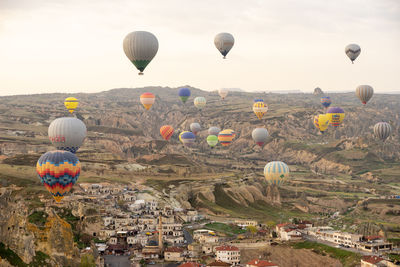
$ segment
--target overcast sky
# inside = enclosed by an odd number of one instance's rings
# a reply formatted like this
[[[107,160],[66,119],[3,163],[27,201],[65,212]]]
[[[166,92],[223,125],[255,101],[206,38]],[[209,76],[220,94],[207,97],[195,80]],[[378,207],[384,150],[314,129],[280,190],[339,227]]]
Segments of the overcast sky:
[[[378,92],[400,90],[400,0],[337,0],[333,1],[305,0],[103,0],[0,0],[0,95],[57,92],[96,92],[120,87],[165,86],[175,87],[185,85],[190,85],[206,90],[214,90],[220,88],[241,88],[247,91],[301,90],[310,91],[318,86],[327,91],[351,91],[361,84],[369,84]],[[122,41],[126,34],[138,30],[151,31],[159,40],[159,51],[142,76],[137,76],[138,72],[126,57],[122,49]],[[213,43],[214,36],[220,32],[230,32],[235,38],[235,45],[224,61]],[[353,66],[344,53],[344,47],[350,43],[358,43],[363,50]]]

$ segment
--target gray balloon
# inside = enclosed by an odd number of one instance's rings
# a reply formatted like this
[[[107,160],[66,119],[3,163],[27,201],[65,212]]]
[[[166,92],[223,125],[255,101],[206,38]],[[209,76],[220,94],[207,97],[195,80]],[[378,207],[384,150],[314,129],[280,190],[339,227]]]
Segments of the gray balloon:
[[[219,127],[213,126],[209,128],[208,131],[209,135],[214,135],[218,136],[218,135],[221,130]]]
[[[61,117],[63,118],[58,118],[52,121],[48,129],[48,135],[50,140],[55,147],[60,150],[65,150],[74,153],[79,149],[83,142],[86,136],[87,130],[85,124],[80,120],[74,117]]]
[[[201,127],[199,123],[191,123],[190,125],[190,129],[196,136],[197,134],[201,129]]]
[[[384,141],[390,136],[392,129],[389,123],[385,122],[378,122],[378,123],[374,125],[374,135],[378,138]]]
[[[257,128],[253,130],[252,135],[253,140],[258,144],[256,145],[263,146],[267,139],[269,134],[268,133],[267,129],[263,128]]]

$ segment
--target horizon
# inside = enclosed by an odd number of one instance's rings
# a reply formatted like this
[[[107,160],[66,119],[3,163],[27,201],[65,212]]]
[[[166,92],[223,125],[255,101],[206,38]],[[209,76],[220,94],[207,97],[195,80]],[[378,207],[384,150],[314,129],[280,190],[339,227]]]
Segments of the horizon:
[[[246,92],[299,90],[310,93],[317,85],[324,91],[351,91],[361,84],[370,84],[376,93],[396,91],[400,80],[397,72],[400,55],[398,49],[400,42],[400,2],[393,0],[376,1],[344,0],[331,3],[322,3],[312,0],[274,2],[253,0],[245,3],[225,0],[218,3],[207,1],[188,3],[181,0],[173,0],[167,3],[151,0],[146,2],[119,0],[111,3],[107,1],[61,1],[37,0],[34,4],[27,0],[5,0],[0,6],[0,47],[2,78],[0,85],[0,96],[10,95],[64,92],[70,94],[81,92],[90,93],[103,91],[109,88],[135,88],[157,84],[174,88],[182,84],[191,84],[206,91],[212,91],[221,88],[245,88]],[[123,38],[131,31],[144,30],[151,32],[157,37],[159,44],[158,53],[146,69],[143,76],[138,76],[137,71],[124,54],[122,47]],[[231,32],[236,42],[224,61],[212,42],[218,32]],[[361,53],[353,65],[344,53],[344,47],[350,43],[358,43],[361,47]],[[179,9],[184,3],[186,10]],[[382,57],[382,48],[386,53]]]

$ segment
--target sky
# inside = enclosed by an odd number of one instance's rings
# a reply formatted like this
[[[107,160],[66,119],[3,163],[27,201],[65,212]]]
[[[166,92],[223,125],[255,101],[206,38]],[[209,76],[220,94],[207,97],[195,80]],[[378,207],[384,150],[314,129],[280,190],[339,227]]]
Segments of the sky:
[[[102,91],[114,88],[161,86],[177,87],[187,85],[210,91],[222,88],[240,88],[247,91],[268,91],[299,90],[310,92],[317,86],[326,91],[352,91],[360,84],[370,84],[377,92],[400,91],[400,0],[338,0],[332,1],[310,0],[115,0],[0,0],[0,95],[7,95],[57,92],[68,93],[84,92],[89,93]],[[122,48],[122,41],[128,33],[137,30],[149,31],[154,34],[160,43],[158,53],[146,69],[143,76],[137,76],[138,72],[126,57]],[[235,38],[235,45],[224,61],[213,44],[214,36],[220,32],[230,32]],[[344,46],[354,42],[361,46],[362,51],[354,66],[344,53]]]

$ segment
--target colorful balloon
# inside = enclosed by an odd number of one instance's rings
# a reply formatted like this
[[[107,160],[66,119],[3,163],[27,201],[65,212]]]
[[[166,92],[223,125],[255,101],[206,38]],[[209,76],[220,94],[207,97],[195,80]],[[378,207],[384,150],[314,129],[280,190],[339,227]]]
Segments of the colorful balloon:
[[[180,133],[178,137],[179,141],[183,143],[182,138],[181,140],[181,136],[185,133],[190,132],[188,131],[184,131]]]
[[[196,97],[194,100],[194,104],[198,109],[202,109],[206,104],[206,99],[203,97]]]
[[[289,177],[290,171],[289,172],[289,168],[284,162],[278,161],[272,161],[265,165],[264,170],[264,174],[265,178],[269,184],[276,185],[278,186],[283,184]]]
[[[183,142],[184,146],[188,146],[189,147],[193,146],[194,143],[196,138],[195,134],[191,132],[184,132],[181,136],[182,144]]]
[[[256,114],[257,118],[261,120],[264,115],[268,110],[268,106],[263,103],[265,102],[258,101],[253,104],[253,112]]]
[[[39,159],[36,166],[36,171],[39,178],[46,188],[52,195],[57,202],[61,201],[62,198],[70,191],[72,187],[76,182],[79,177],[81,165],[77,157],[73,153],[66,151],[57,150],[48,152],[42,155]]]
[[[377,122],[379,123],[375,124],[373,129],[374,131],[374,135],[378,138],[384,141],[389,137],[392,131],[392,128],[390,124],[386,122]]]
[[[213,126],[208,129],[208,133],[209,135],[213,135],[217,136],[218,134],[221,130],[219,127]]]
[[[345,115],[344,110],[339,107],[331,107],[326,111],[326,115],[327,113],[329,119],[329,123],[334,127],[336,128],[341,124],[345,117]]]
[[[329,125],[329,116],[326,114],[321,114],[314,116],[314,124],[317,129],[322,133],[324,133],[327,129]]]
[[[201,127],[199,123],[191,123],[190,126],[190,130],[191,130],[193,134],[197,135],[197,134],[201,129]]]
[[[361,100],[362,104],[364,104],[364,105],[372,98],[374,91],[372,87],[368,85],[361,85],[356,88],[356,93],[357,97]]]
[[[218,143],[218,137],[215,135],[208,135],[207,140],[208,145],[211,147],[215,147]]]
[[[158,46],[159,46],[157,38],[153,34],[149,32],[143,31],[135,31],[130,33],[124,38],[123,43],[123,49],[125,53],[128,58],[135,66],[139,71],[139,75],[143,75],[143,71],[155,56],[158,50]]]
[[[75,97],[69,97],[65,99],[64,102],[65,107],[69,110],[70,114],[71,112],[72,114],[77,107],[79,102],[78,101]]]
[[[163,138],[163,139],[168,141],[171,137],[173,135],[174,131],[173,127],[169,125],[165,125],[160,128],[160,133]]]
[[[354,60],[358,57],[361,52],[361,49],[359,45],[355,44],[350,44],[345,47],[345,52],[346,54],[352,62],[354,65]]]
[[[222,88],[218,90],[218,92],[221,98],[224,99],[225,99],[226,95],[227,96],[229,92],[229,90],[225,88]]]
[[[140,97],[140,101],[147,111],[148,110],[149,110],[154,103],[155,102],[155,98],[154,94],[147,92],[145,93],[143,93]]]
[[[267,129],[263,128],[257,128],[252,131],[252,137],[254,141],[255,141],[257,145],[262,146],[264,145],[267,139],[269,134],[268,133]]]
[[[259,98],[257,98],[253,100],[255,101],[253,102],[264,102],[264,100]]]
[[[214,39],[214,43],[216,47],[223,56],[224,60],[226,57],[226,56],[233,46],[234,44],[234,37],[229,33],[220,33],[216,35]]]
[[[235,135],[234,131],[230,129],[228,129],[221,131],[218,135],[218,139],[222,146],[229,146],[232,142],[235,136]]]
[[[322,96],[321,99],[321,104],[326,108],[328,108],[330,106],[332,102],[330,97],[328,96]]]
[[[48,135],[50,140],[55,147],[59,150],[65,150],[74,153],[79,149],[83,142],[86,136],[87,130],[85,124],[80,120],[74,117],[64,117],[53,120],[50,124],[48,130]]]
[[[181,88],[178,93],[179,97],[184,104],[187,101],[191,94],[191,92],[189,88]]]

